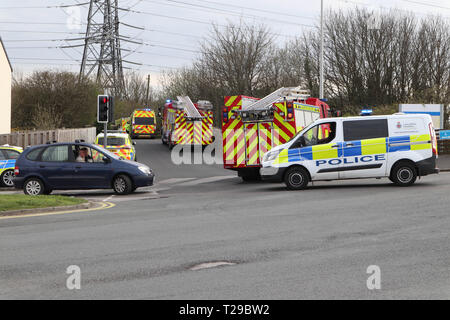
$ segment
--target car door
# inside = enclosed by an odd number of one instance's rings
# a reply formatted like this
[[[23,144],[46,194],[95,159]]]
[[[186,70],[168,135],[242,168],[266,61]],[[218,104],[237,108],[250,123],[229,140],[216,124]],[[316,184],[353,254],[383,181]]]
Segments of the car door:
[[[344,158],[341,165],[340,178],[346,179],[355,178],[380,177],[386,176],[387,166],[387,152],[388,124],[386,118],[369,119],[349,120],[343,120],[343,132],[344,136],[343,149]]]
[[[72,145],[72,151],[74,154],[74,159],[77,159],[77,154],[81,148],[87,149],[88,158],[85,162],[76,161],[73,163],[74,167],[74,179],[81,188],[85,189],[106,188],[110,187],[113,172],[111,162],[102,161],[105,155],[97,149],[81,145]]]
[[[69,189],[74,187],[74,182],[72,181],[73,169],[73,164],[69,160],[69,146],[67,145],[48,146],[42,153],[40,161],[36,165],[35,170],[44,178],[51,189]]]
[[[330,121],[317,124],[306,131],[299,137],[298,144],[302,146],[299,148],[295,148],[296,143],[293,144],[294,150],[289,150],[289,162],[298,161],[307,168],[311,175],[312,180],[331,180],[338,179],[339,175],[339,166],[342,159],[341,136],[340,121]]]

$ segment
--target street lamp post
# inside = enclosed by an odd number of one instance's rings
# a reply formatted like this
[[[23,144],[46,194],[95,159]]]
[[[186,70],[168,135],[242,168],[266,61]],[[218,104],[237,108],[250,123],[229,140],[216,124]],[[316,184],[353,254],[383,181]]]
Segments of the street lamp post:
[[[324,40],[323,19],[323,0],[321,0],[321,6],[320,27],[320,72],[319,97],[320,99],[324,99]]]

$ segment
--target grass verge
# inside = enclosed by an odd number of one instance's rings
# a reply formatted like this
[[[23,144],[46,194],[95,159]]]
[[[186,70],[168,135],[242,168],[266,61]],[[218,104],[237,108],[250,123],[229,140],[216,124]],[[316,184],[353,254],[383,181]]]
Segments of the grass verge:
[[[81,204],[87,202],[87,201],[83,199],[63,196],[42,195],[40,196],[29,196],[21,194],[14,194],[12,195],[0,195],[0,212],[14,210],[38,208],[54,207],[61,206],[68,206]]]

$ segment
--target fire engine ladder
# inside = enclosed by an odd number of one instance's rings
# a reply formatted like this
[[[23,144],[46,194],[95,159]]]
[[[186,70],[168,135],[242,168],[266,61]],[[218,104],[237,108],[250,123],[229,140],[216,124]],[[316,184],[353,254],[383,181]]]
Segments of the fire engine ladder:
[[[302,100],[306,99],[310,96],[308,90],[303,90],[299,87],[282,87],[265,97],[245,107],[243,111],[260,111],[268,109],[272,107],[272,105],[281,99],[291,100],[296,99]]]
[[[178,96],[178,101],[181,102],[181,106],[184,108],[184,112],[186,113],[187,118],[197,119],[201,119],[203,118],[191,100],[188,96]]]
[[[272,108],[273,104],[281,100],[292,100],[296,99],[303,100],[307,99],[310,95],[308,90],[303,90],[299,87],[282,87],[265,97],[247,106],[242,108],[241,115],[256,114],[261,114],[267,116],[267,112]],[[257,132],[257,142],[259,155],[259,159],[261,162],[263,156],[260,151],[260,125],[258,124],[256,128]],[[247,152],[247,147],[245,147],[245,158],[247,162],[249,160]],[[244,124],[244,135],[247,135],[247,128]],[[272,130],[274,125],[271,125]]]

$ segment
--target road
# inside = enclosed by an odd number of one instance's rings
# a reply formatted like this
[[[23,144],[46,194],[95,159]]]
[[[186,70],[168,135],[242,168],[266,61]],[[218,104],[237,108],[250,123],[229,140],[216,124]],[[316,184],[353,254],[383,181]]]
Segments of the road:
[[[449,213],[450,174],[445,173],[424,178],[410,188],[395,187],[387,180],[359,180],[316,183],[307,190],[298,192],[287,191],[281,183],[245,183],[219,166],[195,165],[176,166],[171,163],[169,151],[156,140],[138,140],[138,161],[150,164],[157,174],[157,185],[134,195],[120,197],[105,193],[83,195],[114,202],[116,206],[107,210],[38,217],[0,220],[0,299],[58,299],[296,299],[392,299],[401,298],[450,299],[450,217]],[[66,289],[66,267],[77,264],[81,270],[81,290]],[[366,271],[370,265],[380,266],[381,274],[381,290],[368,290],[366,283],[369,276]],[[209,262],[226,262],[230,264],[217,267],[197,270],[196,266]]]

